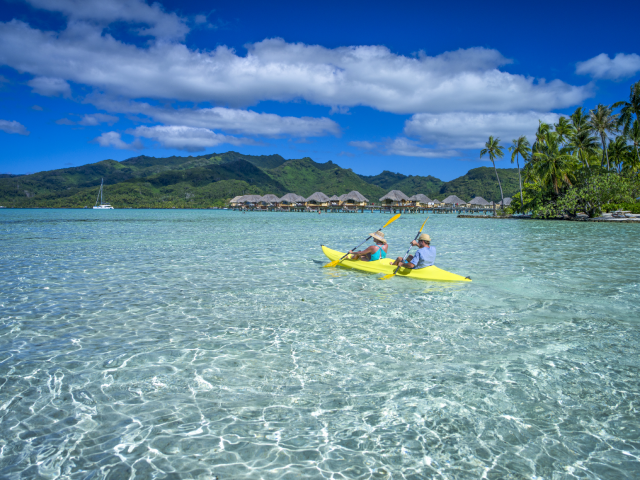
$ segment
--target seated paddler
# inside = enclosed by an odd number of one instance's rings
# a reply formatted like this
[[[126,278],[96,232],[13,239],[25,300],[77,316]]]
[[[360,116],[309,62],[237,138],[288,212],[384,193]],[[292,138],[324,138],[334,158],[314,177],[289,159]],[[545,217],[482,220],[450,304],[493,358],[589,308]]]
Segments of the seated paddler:
[[[387,241],[385,240],[383,232],[379,231],[368,235],[374,239],[374,244],[363,250],[357,252],[349,251],[348,253],[352,254],[351,260],[372,261],[386,258],[388,247]]]
[[[427,234],[421,234],[419,237],[417,243],[414,239],[411,243],[411,245],[420,247],[414,255],[409,255],[406,262],[403,261],[403,257],[398,257],[391,265],[399,265],[404,268],[419,269],[434,265],[436,256],[436,250],[435,246],[430,246],[431,237]]]

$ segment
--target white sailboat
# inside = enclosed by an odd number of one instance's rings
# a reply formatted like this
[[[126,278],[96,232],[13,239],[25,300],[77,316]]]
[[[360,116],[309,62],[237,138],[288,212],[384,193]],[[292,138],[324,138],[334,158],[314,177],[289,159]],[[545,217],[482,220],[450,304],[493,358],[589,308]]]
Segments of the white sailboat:
[[[103,178],[102,180],[95,206],[94,205],[93,209],[115,209],[109,204],[105,204],[103,200]]]

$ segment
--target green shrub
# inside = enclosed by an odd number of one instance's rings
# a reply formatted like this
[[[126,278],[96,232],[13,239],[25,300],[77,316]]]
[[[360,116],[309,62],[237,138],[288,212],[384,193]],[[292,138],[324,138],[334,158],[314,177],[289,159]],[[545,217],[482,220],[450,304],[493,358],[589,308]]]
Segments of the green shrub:
[[[619,210],[629,211],[634,214],[640,214],[640,203],[619,203],[615,204],[607,204],[602,207],[605,212],[613,212]]]

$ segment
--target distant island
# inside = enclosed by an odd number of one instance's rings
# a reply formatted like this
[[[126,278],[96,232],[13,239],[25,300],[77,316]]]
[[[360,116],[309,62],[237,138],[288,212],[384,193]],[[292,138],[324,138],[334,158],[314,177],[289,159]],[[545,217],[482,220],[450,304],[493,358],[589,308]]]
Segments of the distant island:
[[[446,182],[432,176],[410,176],[386,171],[374,176],[359,175],[332,162],[318,163],[309,158],[285,160],[281,155],[253,156],[230,152],[198,156],[157,158],[146,156],[133,157],[123,161],[105,160],[92,164],[25,175],[0,175],[0,204],[10,208],[77,208],[90,207],[95,203],[101,180],[104,177],[104,199],[117,208],[204,208],[224,205],[234,196],[246,194],[266,195],[270,193],[279,196],[292,192],[307,197],[319,190],[328,195],[340,195],[356,189],[374,202],[391,190],[399,190],[409,196],[423,194],[431,198],[443,198],[453,194],[467,201],[478,195],[495,203],[501,199],[493,168],[486,167],[474,168],[462,177]],[[498,169],[505,196],[514,196],[519,190],[517,169]]]

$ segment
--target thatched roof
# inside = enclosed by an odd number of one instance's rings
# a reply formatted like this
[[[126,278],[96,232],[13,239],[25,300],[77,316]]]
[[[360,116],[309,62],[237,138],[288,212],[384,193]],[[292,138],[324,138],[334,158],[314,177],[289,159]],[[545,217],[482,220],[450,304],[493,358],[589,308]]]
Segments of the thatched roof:
[[[261,202],[270,203],[275,203],[280,201],[278,197],[276,195],[272,194],[268,194],[261,197]]]
[[[244,195],[237,200],[238,203],[255,203],[260,202],[262,197],[259,195]]]
[[[435,199],[433,201],[434,204],[440,204],[443,202],[439,201],[441,200]]]
[[[410,201],[415,201],[426,204],[433,202],[430,198],[423,194],[417,194],[409,198]]]
[[[386,200],[397,201],[408,201],[409,199],[404,193],[398,190],[392,190],[384,196],[378,200],[382,202]]]
[[[511,197],[507,197],[505,198],[504,199],[504,206],[508,206],[510,205],[512,200]],[[498,205],[502,205],[503,203],[501,200],[498,204]]]
[[[484,198],[477,196],[476,197],[472,199],[469,203],[471,205],[476,205],[485,206],[489,205],[489,202],[484,199]]]
[[[280,199],[281,204],[282,203],[292,203],[303,202],[305,201],[304,197],[302,197],[294,193],[289,193],[285,195]]]
[[[453,194],[448,197],[441,203],[454,205],[455,204],[464,204],[468,203]]]
[[[353,200],[356,202],[368,202],[368,199],[361,194],[357,191],[352,191],[340,197],[341,200],[345,201],[349,200]]]
[[[309,196],[306,200],[306,202],[310,202],[323,203],[329,201],[329,197],[323,193],[321,192],[316,192]]]
[[[330,200],[328,201],[340,201],[340,197],[336,196],[338,195],[334,195],[328,199]]]
[[[237,203],[242,196],[240,195],[238,196],[237,196],[231,199],[229,203]]]

